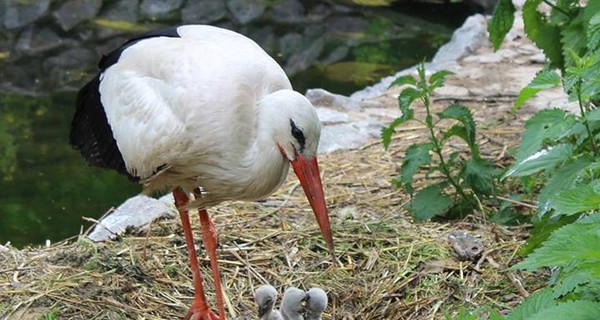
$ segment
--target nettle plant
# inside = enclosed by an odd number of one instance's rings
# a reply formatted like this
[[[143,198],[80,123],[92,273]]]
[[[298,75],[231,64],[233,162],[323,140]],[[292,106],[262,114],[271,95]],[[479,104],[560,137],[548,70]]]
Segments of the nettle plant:
[[[578,106],[578,115],[559,109],[550,109],[539,111],[527,121],[520,145],[515,155],[516,163],[503,174],[502,178],[519,177],[525,184],[542,186],[537,199],[537,213],[533,220],[534,228],[522,253],[529,255],[512,268],[533,271],[544,267],[553,268],[555,274],[549,281],[549,287],[535,293],[509,314],[506,319],[600,319],[600,183],[600,107],[600,0],[583,1],[571,0],[526,0],[523,6],[523,16],[526,35],[543,50],[549,62],[520,93],[515,104],[515,111],[539,91],[560,86]],[[513,23],[515,8],[510,0],[500,0],[488,27],[493,45],[497,50]],[[539,10],[541,5],[550,7],[549,15]]]
[[[424,65],[417,66],[417,76],[407,75],[397,78],[390,86],[405,86],[397,98],[401,115],[383,129],[381,135],[386,150],[391,143],[395,128],[409,121],[415,121],[425,126],[428,130],[428,141],[411,145],[407,150],[400,169],[400,174],[394,181],[397,187],[402,188],[411,195],[411,200],[406,207],[416,220],[426,220],[436,216],[461,216],[472,211],[480,203],[479,199],[493,195],[495,188],[493,181],[496,171],[492,164],[480,156],[479,147],[476,141],[476,127],[470,110],[461,104],[452,103],[439,113],[433,114],[432,109],[431,94],[438,88],[444,85],[445,79],[451,72],[444,70],[436,72],[427,79]],[[422,169],[426,169],[426,176],[438,172],[443,178],[417,191],[413,185],[414,176]],[[469,148],[470,154],[466,157],[460,151],[456,151],[445,157],[443,152],[445,145],[453,137],[463,140]],[[420,101],[425,111],[424,119],[416,118],[413,107],[414,101]],[[449,128],[440,126],[441,122],[449,120],[456,123]]]

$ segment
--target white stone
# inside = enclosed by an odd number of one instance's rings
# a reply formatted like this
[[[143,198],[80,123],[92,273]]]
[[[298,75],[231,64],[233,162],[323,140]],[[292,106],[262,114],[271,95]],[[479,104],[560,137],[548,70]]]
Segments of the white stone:
[[[177,212],[173,203],[169,204],[165,203],[166,200],[159,200],[143,195],[139,195],[129,199],[122,204],[98,223],[87,237],[94,241],[103,241],[113,239],[122,234],[129,228],[133,228],[137,230],[143,229],[148,227],[152,221],[161,218],[171,218],[175,216]]]

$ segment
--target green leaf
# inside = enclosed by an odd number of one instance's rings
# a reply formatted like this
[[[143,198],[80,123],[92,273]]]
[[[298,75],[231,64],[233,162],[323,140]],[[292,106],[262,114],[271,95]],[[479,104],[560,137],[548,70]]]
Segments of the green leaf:
[[[527,0],[523,6],[523,17],[525,33],[537,46],[543,50],[547,58],[550,60],[551,66],[557,67],[563,71],[565,68],[562,53],[562,47],[560,41],[560,29],[556,26],[549,23],[545,15],[536,10],[542,1],[543,0]]]
[[[493,46],[494,50],[497,50],[500,46],[504,38],[509,31],[512,27],[514,22],[514,18],[515,8],[511,0],[499,0],[494,10],[492,17],[488,23],[488,28],[489,36]]]
[[[563,54],[565,62],[565,66],[571,66],[575,64],[574,57],[586,55],[587,45],[586,32],[584,26],[584,19],[583,11],[580,11],[578,15],[574,18],[569,19],[568,23],[561,28],[561,37]]]
[[[418,171],[419,167],[429,165],[432,159],[429,152],[433,147],[433,143],[423,143],[419,144],[414,144],[408,147],[405,157],[400,170],[400,174],[399,181],[407,192],[412,193],[414,190],[412,186],[412,181],[414,174]]]
[[[570,190],[566,190],[551,198],[550,199],[550,206],[556,210],[556,215],[571,215],[600,209],[600,194],[597,193],[592,186],[586,184],[582,184]]]
[[[563,267],[568,266],[577,260],[580,263],[587,262],[596,264],[600,264],[600,249],[597,245],[600,241],[600,214],[596,213],[592,215],[571,224],[562,227],[553,232],[546,242],[529,255],[523,261],[512,267],[512,269],[521,269],[530,271],[544,267]]]
[[[469,141],[470,137],[469,137],[467,129],[462,125],[456,124],[446,131],[443,132],[443,136],[440,142],[440,145],[444,145],[447,140],[454,136],[458,137],[465,141]],[[478,157],[478,153],[477,151],[477,155]]]
[[[435,216],[443,215],[452,205],[452,199],[443,193],[441,187],[437,185],[431,185],[419,191],[411,201],[407,205],[416,221],[422,221],[427,220]]]
[[[411,75],[405,75],[397,78],[390,84],[389,88],[396,86],[409,85],[416,85],[416,79]]]
[[[398,97],[399,108],[402,114],[401,116],[397,118],[388,126],[382,129],[381,136],[385,149],[388,149],[392,137],[395,132],[395,128],[400,125],[410,120],[414,119],[414,110],[410,106],[414,100],[419,98],[422,96],[421,92],[412,87],[408,87],[401,92]]]
[[[547,308],[527,318],[527,320],[562,320],[566,319],[573,320],[597,320],[600,316],[600,302],[581,300],[576,301],[569,301],[557,304],[558,305]]]
[[[412,120],[412,110],[410,106],[415,100],[420,98],[424,95],[419,91],[412,87],[408,87],[403,90],[398,97],[399,107],[403,115],[401,116],[407,117],[409,113]]]
[[[586,113],[585,118],[585,120],[590,121],[600,121],[600,108],[598,108],[591,110],[592,111]]]
[[[479,196],[483,195],[487,196],[492,194],[494,190],[493,180],[495,171],[492,163],[484,159],[478,158],[474,158],[465,162],[461,174],[465,185],[472,189]]]
[[[513,112],[519,109],[522,105],[522,104],[528,100],[540,91],[552,88],[557,87],[561,84],[561,80],[559,75],[555,72],[551,70],[545,68],[538,72],[532,81],[525,87],[521,90],[518,96],[512,109]]]
[[[546,288],[539,291],[531,295],[512,311],[506,318],[508,320],[519,320],[530,319],[530,317],[540,312],[541,311],[556,305],[557,304],[554,299],[551,290]]]
[[[394,119],[394,120],[389,126],[382,128],[381,135],[382,140],[384,145],[384,148],[387,150],[388,147],[391,142],[392,137],[395,132],[395,128],[400,125],[409,120],[408,117],[401,117]]]
[[[587,5],[583,8],[584,14],[584,23],[586,27],[587,42],[588,50],[590,51],[594,51],[600,48],[600,1],[588,1]]]
[[[504,202],[501,208],[496,212],[490,216],[490,221],[491,221],[497,224],[510,226],[514,226],[521,225],[531,220],[531,218],[522,213],[517,211],[512,205],[507,205]],[[511,200],[512,199],[518,200],[518,197],[511,196]]]
[[[553,232],[563,226],[574,222],[578,218],[575,215],[571,216],[561,216],[557,218],[546,215],[540,217],[542,219],[534,218],[533,224],[534,226],[530,233],[529,237],[525,245],[520,249],[520,254],[525,255],[530,253],[541,246],[550,236]]]
[[[590,283],[591,279],[597,279],[597,275],[592,271],[594,266],[588,265],[590,264],[577,263],[577,266],[573,269],[568,270],[567,274],[561,274],[559,279],[556,283],[552,289],[554,298],[559,298],[568,294],[576,290],[579,286],[584,285]]]
[[[561,109],[545,109],[538,112],[527,121],[525,125],[525,130],[522,137],[521,143],[517,152],[516,157],[516,161],[522,161],[542,148],[545,141],[556,143],[577,123],[574,116]]]
[[[559,167],[541,190],[538,197],[538,215],[543,215],[551,209],[550,200],[552,198],[558,193],[566,189],[571,189],[575,183],[575,182],[579,180],[585,169],[593,163],[593,158],[586,155],[577,158],[564,164],[563,166]]]
[[[446,70],[441,70],[436,72],[430,76],[429,81],[430,86],[429,88],[430,92],[431,92],[436,89],[443,86],[445,82],[445,78],[449,75],[453,75],[454,73],[450,71]]]
[[[445,109],[441,112],[437,114],[440,119],[452,119],[457,120],[463,124],[465,130],[466,138],[465,140],[472,150],[479,150],[475,147],[476,145],[476,128],[471,111],[466,107],[457,103],[452,103]],[[480,155],[476,154],[475,156],[477,157]]]
[[[541,150],[534,154],[515,164],[503,175],[501,179],[504,179],[509,176],[526,176],[544,170],[553,168],[568,160],[573,155],[573,146],[566,144],[560,144],[562,145],[552,146],[545,149]]]

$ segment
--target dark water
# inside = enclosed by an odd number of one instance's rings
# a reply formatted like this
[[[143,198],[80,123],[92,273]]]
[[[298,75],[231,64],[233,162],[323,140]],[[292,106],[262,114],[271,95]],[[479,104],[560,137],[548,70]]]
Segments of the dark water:
[[[139,186],[130,182],[124,177],[110,171],[87,166],[81,156],[68,145],[68,135],[76,92],[61,92],[45,97],[29,97],[0,92],[0,244],[10,241],[16,247],[42,243],[47,239],[54,242],[78,234],[81,228],[86,228],[91,224],[83,220],[81,216],[97,218],[110,209],[141,190]],[[382,77],[432,57],[438,47],[450,38],[450,28],[448,32],[419,34],[401,39],[372,41],[352,48],[343,61],[328,65],[315,65],[291,78],[296,90],[303,91],[307,88],[320,87],[336,93],[349,94],[377,81]],[[430,12],[431,6],[423,10],[417,10],[413,13],[438,24],[445,14],[438,11]],[[469,12],[460,12],[445,17],[446,27],[457,28]],[[384,33],[388,26],[377,21],[373,25],[372,33]]]
[[[0,244],[9,241],[17,246],[33,243],[43,243],[47,238],[55,241],[78,234],[82,225],[89,225],[82,220],[81,216],[98,218],[108,209],[140,191],[140,187],[115,173],[100,169],[88,167],[81,156],[66,143],[74,106],[75,93],[57,93],[49,97],[36,98],[7,94],[0,95],[0,142],[2,146],[0,158],[0,236]]]

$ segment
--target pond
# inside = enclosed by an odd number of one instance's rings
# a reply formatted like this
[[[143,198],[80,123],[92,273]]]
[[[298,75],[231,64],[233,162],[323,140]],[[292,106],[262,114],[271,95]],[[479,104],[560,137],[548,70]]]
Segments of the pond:
[[[81,217],[97,218],[141,190],[140,186],[113,172],[88,166],[77,152],[71,149],[67,142],[76,93],[73,89],[84,84],[90,75],[85,73],[80,79],[70,79],[72,85],[38,92],[26,90],[5,90],[0,93],[0,245],[10,241],[13,245],[19,247],[30,244],[42,244],[47,238],[53,242],[76,235],[91,224]],[[453,29],[460,25],[469,12],[453,5],[437,6],[432,5],[395,8],[378,8],[375,14],[361,16],[372,39],[368,41],[356,41],[366,35],[358,33],[349,35],[345,38],[347,50],[335,61],[318,60],[295,72],[291,78],[295,88],[302,92],[308,88],[320,87],[335,93],[349,94],[377,81],[382,77],[432,57],[439,46],[448,40]],[[398,32],[398,11],[412,23],[435,27],[433,31],[426,28],[412,29],[417,31],[399,36],[388,32]],[[56,82],[55,78],[45,79],[42,69],[35,81],[51,83]],[[325,44],[323,51],[335,51],[336,45]],[[11,66],[0,58],[0,67],[7,69]],[[28,92],[23,94],[8,91]],[[4,76],[12,74],[6,70]]]

